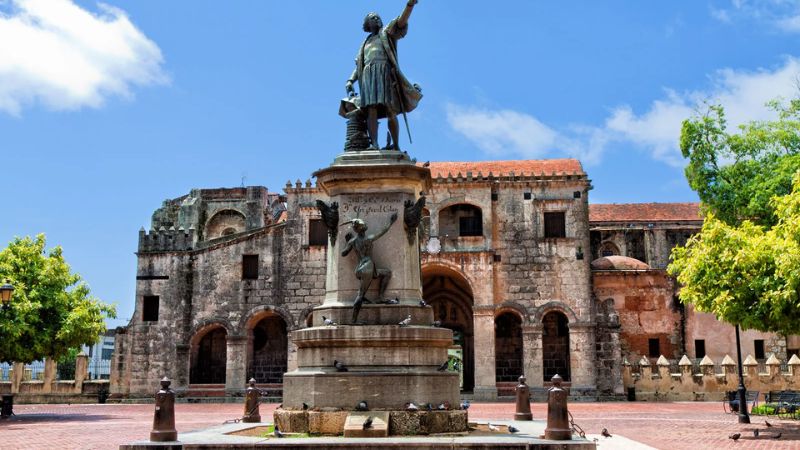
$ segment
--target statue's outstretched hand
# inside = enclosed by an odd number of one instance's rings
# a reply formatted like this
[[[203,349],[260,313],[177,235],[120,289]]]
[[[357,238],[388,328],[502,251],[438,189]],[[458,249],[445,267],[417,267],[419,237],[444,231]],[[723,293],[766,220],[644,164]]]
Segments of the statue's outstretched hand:
[[[349,80],[346,83],[345,87],[346,91],[349,96],[354,96],[355,94],[355,92],[353,86],[353,82]]]

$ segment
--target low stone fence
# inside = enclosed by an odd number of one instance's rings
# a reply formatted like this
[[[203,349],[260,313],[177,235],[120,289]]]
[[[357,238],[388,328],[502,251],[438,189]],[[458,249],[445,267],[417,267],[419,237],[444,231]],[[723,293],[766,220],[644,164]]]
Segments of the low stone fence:
[[[707,355],[699,364],[699,373],[694,364],[685,354],[677,364],[678,374],[669,368],[674,365],[662,355],[653,367],[645,357],[637,364],[632,364],[626,360],[623,361],[623,381],[626,389],[634,388],[636,400],[655,401],[722,401],[727,391],[737,390],[739,382],[736,362],[728,355],[717,365]],[[762,365],[763,369],[759,370],[759,363],[749,354],[743,363],[745,385],[748,391],[757,391],[765,395],[769,391],[792,390],[800,390],[800,359],[795,355],[784,364],[773,355]]]
[[[14,404],[33,403],[93,403],[104,402],[108,395],[109,389],[109,380],[90,380],[88,374],[88,359],[86,355],[81,354],[76,357],[74,380],[56,380],[57,365],[54,361],[45,359],[44,370],[35,380],[31,380],[30,369],[26,370],[24,363],[14,363],[10,371],[9,381],[0,381],[0,395],[14,394]]]

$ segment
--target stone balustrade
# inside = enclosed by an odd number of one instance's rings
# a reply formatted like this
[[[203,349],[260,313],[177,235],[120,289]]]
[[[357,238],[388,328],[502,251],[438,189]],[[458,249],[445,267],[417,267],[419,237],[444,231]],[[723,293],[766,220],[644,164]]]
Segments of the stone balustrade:
[[[671,364],[662,354],[654,366],[645,358],[638,362],[639,372],[627,359],[623,361],[623,381],[626,388],[635,388],[637,400],[654,401],[722,401],[726,392],[736,390],[739,383],[736,361],[727,355],[717,364],[707,356],[700,362],[698,371],[691,361],[685,354],[678,364],[679,372],[670,369]],[[759,370],[759,363],[749,354],[743,362],[744,381],[748,391],[758,391],[763,393],[782,390],[800,390],[800,359],[794,354],[786,364],[788,371],[781,370],[782,362],[772,354],[763,365],[765,370]]]
[[[88,374],[88,356],[82,353],[76,356],[74,380],[56,380],[57,364],[54,360],[45,359],[44,370],[40,379],[31,380],[30,369],[26,369],[24,363],[14,363],[10,371],[10,381],[0,381],[0,394],[14,394],[14,404],[35,403],[97,403],[100,397],[104,399],[109,390],[109,380],[90,380]]]

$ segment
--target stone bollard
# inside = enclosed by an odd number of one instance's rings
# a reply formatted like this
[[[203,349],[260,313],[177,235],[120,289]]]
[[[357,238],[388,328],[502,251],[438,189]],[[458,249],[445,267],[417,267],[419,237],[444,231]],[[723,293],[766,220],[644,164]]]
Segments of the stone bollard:
[[[532,421],[532,415],[530,407],[530,388],[525,384],[526,380],[525,376],[519,376],[519,384],[516,388],[516,412],[514,416],[514,420],[527,421]]]
[[[571,440],[572,432],[570,427],[567,404],[567,392],[561,388],[562,378],[557,374],[551,378],[553,386],[548,390],[548,404],[547,427],[543,438],[551,440]]]
[[[246,390],[246,397],[244,409],[244,414],[242,418],[242,422],[251,423],[256,423],[261,422],[261,418],[259,409],[261,392],[256,386],[256,380],[252,377],[249,381],[249,386]]]
[[[166,376],[160,381],[161,389],[156,394],[153,428],[150,434],[150,440],[154,442],[177,441],[177,432],[175,428],[175,416],[174,412],[175,394],[169,387],[171,382]]]

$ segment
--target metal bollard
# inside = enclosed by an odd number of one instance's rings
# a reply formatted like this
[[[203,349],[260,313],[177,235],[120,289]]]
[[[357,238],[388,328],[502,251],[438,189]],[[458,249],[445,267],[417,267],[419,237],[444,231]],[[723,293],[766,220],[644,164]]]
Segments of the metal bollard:
[[[515,420],[526,421],[532,421],[532,415],[530,407],[530,389],[526,384],[526,380],[525,376],[519,376],[519,384],[516,388],[516,411],[514,417]]]
[[[259,409],[261,392],[256,386],[256,380],[252,377],[249,381],[249,386],[246,390],[246,397],[244,409],[244,414],[242,418],[242,422],[253,423],[261,422],[261,418]]]
[[[177,441],[177,432],[175,428],[175,416],[174,412],[175,394],[169,387],[171,382],[166,376],[160,381],[161,389],[156,393],[155,402],[155,410],[154,415],[153,428],[150,434],[150,440],[154,442]]]
[[[548,392],[548,405],[547,426],[544,437],[550,440],[571,440],[572,432],[569,421],[567,403],[567,392],[561,388],[562,378],[556,373],[551,380],[553,385]]]

